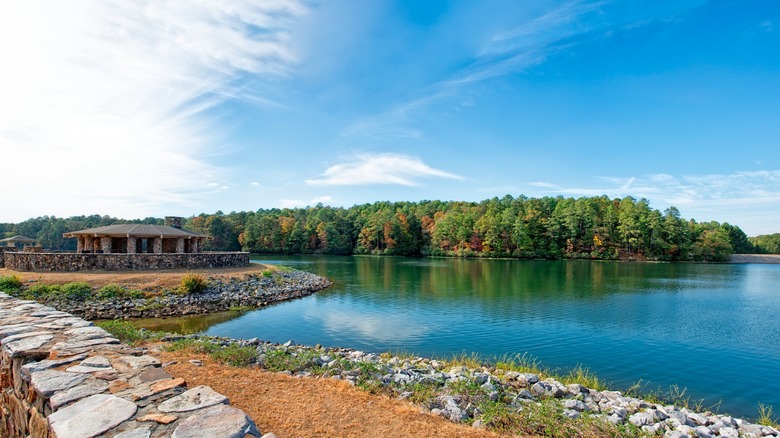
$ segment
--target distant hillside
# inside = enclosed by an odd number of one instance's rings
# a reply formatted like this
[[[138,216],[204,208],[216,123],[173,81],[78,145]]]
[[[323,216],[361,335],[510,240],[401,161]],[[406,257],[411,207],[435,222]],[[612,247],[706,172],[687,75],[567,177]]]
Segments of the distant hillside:
[[[751,237],[748,239],[754,248],[754,252],[758,254],[780,254],[780,233],[777,233],[769,235],[760,235],[755,237]]]
[[[650,208],[647,199],[596,197],[571,198],[557,197],[530,198],[507,196],[476,202],[440,201],[402,202],[379,202],[354,206],[346,209],[318,205],[314,207],[290,209],[263,209],[253,212],[203,214],[188,219],[186,228],[213,236],[206,249],[243,250],[262,253],[298,254],[363,254],[421,256],[497,257],[559,259],[564,258],[595,259],[705,260],[726,261],[732,253],[750,253],[756,251],[744,232],[738,227],[727,223],[703,222],[681,218],[678,210],[672,206],[663,212]],[[16,224],[0,224],[0,232],[6,236],[21,234],[37,238],[44,246],[55,249],[73,249],[75,243],[62,238],[63,232],[116,222],[113,218],[95,216],[67,218],[43,217]],[[160,219],[148,218],[132,222],[159,223]]]

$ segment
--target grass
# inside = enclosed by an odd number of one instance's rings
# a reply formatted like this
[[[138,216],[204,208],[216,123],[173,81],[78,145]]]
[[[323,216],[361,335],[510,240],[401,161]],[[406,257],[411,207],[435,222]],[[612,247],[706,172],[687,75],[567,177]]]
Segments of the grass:
[[[181,295],[185,295],[201,293],[208,287],[208,281],[203,275],[195,273],[188,273],[183,277],[179,286],[176,291]]]
[[[96,325],[102,328],[113,335],[121,341],[130,345],[134,345],[140,341],[153,340],[159,340],[163,333],[150,332],[146,330],[138,329],[130,322],[122,320],[108,320],[106,321],[97,322]]]
[[[246,366],[254,362],[257,355],[256,349],[251,346],[243,346],[232,343],[225,346],[210,340],[190,339],[182,339],[171,343],[165,349],[169,351],[182,351],[193,354],[205,354],[211,357],[220,363],[232,366]]]
[[[0,291],[5,292],[15,292],[19,290],[22,286],[22,281],[20,277],[16,275],[9,275],[0,277]]]
[[[780,419],[774,416],[773,407],[765,405],[762,403],[758,403],[758,417],[756,422],[761,425],[776,428],[780,427]]]
[[[95,298],[102,301],[114,299],[140,299],[145,298],[145,294],[142,291],[134,289],[132,290],[117,284],[113,283],[104,286],[96,291]]]

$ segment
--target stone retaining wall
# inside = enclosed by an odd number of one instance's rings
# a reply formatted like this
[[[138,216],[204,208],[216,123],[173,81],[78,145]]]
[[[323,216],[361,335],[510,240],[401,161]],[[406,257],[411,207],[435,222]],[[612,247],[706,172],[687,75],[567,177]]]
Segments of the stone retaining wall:
[[[116,271],[148,270],[167,269],[190,269],[236,267],[249,265],[249,253],[241,252],[211,252],[192,254],[165,253],[159,254],[144,253],[138,254],[114,253],[104,254],[86,253],[42,253],[16,252],[4,254],[4,263],[6,268],[19,271],[35,271],[39,272],[58,271],[78,271],[93,270]]]
[[[87,437],[143,438],[158,437],[228,437],[233,438],[260,437],[260,433],[252,420],[242,411],[230,406],[227,398],[204,385],[188,389],[183,379],[174,379],[163,370],[159,360],[141,349],[128,347],[102,329],[84,320],[32,301],[18,300],[0,292],[0,436],[9,438],[24,437],[48,438]]]

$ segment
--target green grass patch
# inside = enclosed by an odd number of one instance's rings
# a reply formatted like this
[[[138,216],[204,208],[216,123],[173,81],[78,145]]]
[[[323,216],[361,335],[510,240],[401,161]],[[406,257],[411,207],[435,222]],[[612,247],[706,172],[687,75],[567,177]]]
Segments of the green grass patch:
[[[143,340],[156,340],[160,338],[162,334],[136,328],[132,323],[122,320],[108,320],[95,323],[97,326],[102,328],[116,337],[123,342],[132,345]]]
[[[232,366],[246,366],[254,362],[257,355],[257,351],[255,347],[249,346],[243,346],[236,344],[230,344],[226,346],[221,346],[210,353],[210,356],[222,364],[226,364]]]
[[[9,275],[0,277],[0,291],[13,293],[18,291],[22,286],[22,281],[20,277],[16,275]]]
[[[284,348],[276,348],[266,351],[261,361],[261,365],[268,370],[277,372],[282,371],[286,371],[295,372],[307,370],[315,373],[319,373],[318,366],[314,360],[319,354],[315,351],[307,350],[295,351],[291,351]]]
[[[131,290],[117,284],[109,284],[97,290],[94,297],[102,301],[116,299],[141,299],[146,297],[143,292],[139,290]]]

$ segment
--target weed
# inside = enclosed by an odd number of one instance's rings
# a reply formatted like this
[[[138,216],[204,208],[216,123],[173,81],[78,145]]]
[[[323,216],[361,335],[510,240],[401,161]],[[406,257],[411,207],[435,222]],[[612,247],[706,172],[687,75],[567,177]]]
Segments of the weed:
[[[139,290],[129,290],[126,288],[117,284],[109,284],[104,286],[97,291],[95,296],[99,300],[122,299],[135,299],[144,298],[144,293]]]
[[[758,411],[759,415],[757,419],[757,423],[764,426],[772,427],[777,428],[779,419],[774,417],[773,412],[773,407],[765,405],[762,403],[758,403]]]
[[[408,385],[404,389],[412,393],[409,398],[411,402],[419,404],[426,404],[431,400],[436,397],[437,393],[441,386],[435,382],[422,382],[418,381]]]
[[[254,362],[257,355],[256,348],[249,346],[243,346],[236,344],[229,344],[229,345],[214,349],[209,355],[219,362],[225,364],[232,366],[246,366]]]
[[[22,286],[22,281],[20,277],[16,275],[9,275],[0,277],[0,291],[5,292],[15,292],[19,290]]]
[[[271,371],[287,371],[294,372],[308,370],[312,368],[316,368],[316,364],[314,360],[318,353],[309,350],[293,351],[289,351],[282,348],[272,349],[266,352],[262,360],[262,365],[267,369]]]
[[[267,278],[272,277],[273,274],[271,270],[269,269],[267,269],[262,271],[262,276]]]
[[[96,325],[102,328],[124,343],[133,344],[141,340],[151,340],[159,338],[162,334],[156,334],[143,330],[138,329],[130,322],[122,320],[109,320],[96,323]]]
[[[196,294],[204,291],[208,285],[207,281],[202,275],[194,273],[189,273],[182,278],[181,283],[179,287],[177,292],[181,295]]]
[[[567,384],[578,383],[590,389],[594,389],[600,391],[608,389],[607,385],[597,376],[587,369],[582,367],[581,365],[578,365],[567,374],[560,379],[561,383]]]
[[[71,282],[73,283],[68,283],[62,286],[58,296],[64,299],[78,301],[85,301],[92,297],[92,287],[83,282]]]

